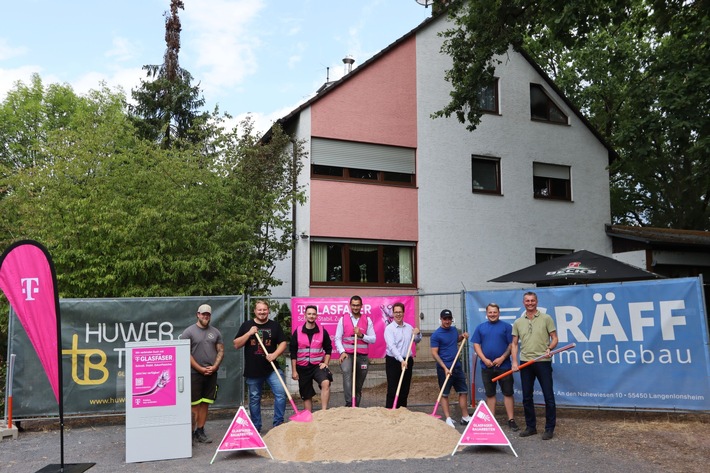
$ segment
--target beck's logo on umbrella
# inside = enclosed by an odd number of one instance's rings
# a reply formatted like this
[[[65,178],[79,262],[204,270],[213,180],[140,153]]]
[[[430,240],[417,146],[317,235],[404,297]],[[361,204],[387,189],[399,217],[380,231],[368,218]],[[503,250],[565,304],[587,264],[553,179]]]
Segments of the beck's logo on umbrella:
[[[589,268],[582,265],[581,262],[570,262],[567,267],[551,271],[546,272],[546,275],[552,277],[561,277],[573,275],[585,275],[596,274],[596,269]]]

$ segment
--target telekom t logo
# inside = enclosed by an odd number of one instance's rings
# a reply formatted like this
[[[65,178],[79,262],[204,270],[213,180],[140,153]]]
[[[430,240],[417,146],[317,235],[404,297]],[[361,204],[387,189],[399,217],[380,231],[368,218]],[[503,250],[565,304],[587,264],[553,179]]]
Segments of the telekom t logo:
[[[21,292],[26,295],[26,301],[34,301],[33,294],[37,294],[39,291],[39,278],[22,278],[21,283],[23,287]]]

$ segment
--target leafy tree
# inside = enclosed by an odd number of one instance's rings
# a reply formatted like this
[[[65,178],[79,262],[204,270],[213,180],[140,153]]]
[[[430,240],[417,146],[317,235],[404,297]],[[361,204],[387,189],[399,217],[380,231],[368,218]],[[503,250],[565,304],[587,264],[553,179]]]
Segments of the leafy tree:
[[[141,87],[132,91],[132,96],[136,104],[129,106],[139,136],[152,141],[161,143],[164,148],[169,148],[182,142],[195,144],[204,142],[211,136],[210,115],[199,110],[206,103],[198,86],[192,86],[192,74],[179,66],[179,57],[181,24],[178,13],[179,8],[184,10],[184,2],[180,0],[171,0],[170,12],[165,14],[165,31],[166,51],[161,65],[146,65],[142,67],[147,73],[148,81],[141,81]]]
[[[569,2],[562,0],[454,0],[449,2],[449,13],[454,20],[455,27],[443,33],[445,40],[443,51],[452,57],[453,63],[445,78],[453,85],[450,102],[435,116],[455,116],[472,131],[480,122],[479,91],[493,79],[494,68],[510,47],[528,52],[618,152],[619,158],[612,167],[612,214],[616,223],[710,230],[710,167],[708,161],[710,122],[710,102],[706,91],[710,86],[710,44],[706,33],[710,27],[710,3],[706,0],[592,0],[584,2]]]
[[[78,99],[69,85],[52,84],[45,89],[40,76],[34,73],[28,86],[18,81],[0,105],[0,164],[3,174],[43,163],[48,158],[41,145],[49,132],[67,126]]]
[[[283,259],[293,244],[291,209],[293,204],[305,202],[305,193],[295,184],[302,167],[301,157],[306,154],[302,143],[294,140],[277,125],[273,127],[267,140],[254,132],[251,118],[241,122],[241,133],[230,133],[224,144],[222,171],[226,177],[227,195],[224,202],[226,214],[240,213],[240,224],[234,227],[250,235],[254,249],[245,262],[245,273],[253,275],[247,286],[247,292],[256,295],[268,294],[269,287],[282,283],[273,276],[276,262]],[[241,247],[235,251],[245,251]]]
[[[104,88],[69,102],[72,108],[66,112],[66,126],[48,132],[38,143],[47,158],[42,165],[24,167],[1,178],[0,185],[8,191],[0,203],[0,244],[6,246],[20,238],[36,239],[46,245],[54,257],[61,297],[105,297],[231,294],[240,293],[267,294],[272,286],[280,283],[273,275],[274,262],[283,258],[292,244],[290,203],[303,200],[303,193],[292,185],[300,168],[291,153],[302,153],[304,149],[276,128],[269,143],[262,143],[248,120],[231,130],[223,130],[219,121],[215,123],[215,143],[221,153],[205,155],[202,144],[166,149],[136,136],[135,129],[124,108],[125,96]],[[44,97],[27,101],[30,108]]]

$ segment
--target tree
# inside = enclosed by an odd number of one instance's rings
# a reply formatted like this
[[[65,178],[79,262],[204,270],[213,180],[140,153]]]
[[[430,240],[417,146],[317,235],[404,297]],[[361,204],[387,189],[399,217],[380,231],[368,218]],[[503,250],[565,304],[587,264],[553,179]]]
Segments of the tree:
[[[71,87],[67,85],[53,84],[45,88],[39,75],[33,73],[29,86],[19,82],[9,91],[5,99],[0,105],[0,165],[7,173],[42,163],[48,158],[41,145],[51,131],[67,126],[78,99]]]
[[[179,59],[181,24],[178,13],[178,9],[184,9],[184,2],[180,0],[171,0],[170,12],[165,14],[165,31],[166,51],[161,65],[147,65],[143,66],[150,81],[141,81],[141,87],[132,91],[132,96],[136,104],[129,106],[137,131],[141,137],[159,143],[166,149],[183,142],[187,142],[192,144],[205,142],[211,135],[210,118],[209,114],[198,110],[205,105],[205,101],[198,86],[192,86],[192,74],[179,66]]]
[[[302,169],[302,157],[306,154],[303,143],[296,141],[282,131],[279,125],[273,126],[266,140],[254,132],[251,118],[241,122],[241,133],[232,132],[224,143],[223,168],[228,194],[225,199],[225,213],[231,215],[240,214],[239,224],[229,231],[243,231],[250,235],[254,250],[245,261],[245,273],[253,275],[247,286],[247,292],[257,295],[268,295],[269,287],[282,283],[273,276],[276,262],[283,259],[293,244],[292,218],[291,211],[293,204],[305,202],[304,190],[296,186],[297,177]],[[235,251],[245,251],[241,247]]]
[[[281,282],[273,276],[274,262],[283,258],[292,243],[290,203],[303,201],[303,191],[294,188],[295,177],[300,170],[299,160],[293,158],[293,153],[303,154],[302,144],[292,143],[289,137],[276,128],[270,143],[262,143],[248,119],[230,131],[215,123],[215,143],[221,153],[205,154],[201,144],[165,149],[137,136],[131,120],[125,113],[125,95],[102,88],[83,97],[74,96],[66,110],[57,112],[66,118],[65,125],[43,134],[36,144],[46,158],[41,164],[23,167],[0,178],[0,187],[7,190],[0,202],[0,244],[4,247],[21,238],[40,240],[53,254],[61,297],[97,297],[211,295],[243,293],[264,294]],[[40,87],[31,100],[17,102],[17,113],[22,115],[46,99],[47,90]],[[30,128],[48,128],[42,118]],[[28,130],[19,130],[18,135],[26,135]],[[26,90],[20,83],[16,91]]]
[[[527,51],[617,151],[620,157],[611,168],[612,214],[616,223],[706,230],[710,229],[710,167],[708,161],[710,122],[710,102],[706,91],[710,85],[710,44],[706,33],[710,25],[708,0],[592,0],[585,2],[515,0],[502,2],[495,0],[452,0],[448,10],[456,26],[443,33],[445,42],[442,50],[453,58],[452,68],[445,74],[453,89],[450,102],[435,116],[455,116],[471,130],[476,128],[482,113],[478,106],[480,89],[492,81],[494,69],[510,47]]]

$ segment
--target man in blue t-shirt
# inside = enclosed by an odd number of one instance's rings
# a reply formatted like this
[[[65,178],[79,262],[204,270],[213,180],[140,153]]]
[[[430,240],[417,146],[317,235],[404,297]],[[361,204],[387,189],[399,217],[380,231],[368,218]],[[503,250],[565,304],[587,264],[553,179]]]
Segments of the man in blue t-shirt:
[[[441,406],[445,416],[447,425],[455,428],[455,424],[450,415],[448,397],[452,386],[459,395],[459,405],[461,413],[461,425],[467,425],[471,420],[468,409],[467,402],[468,383],[460,359],[456,359],[456,364],[451,368],[458,352],[458,344],[464,339],[468,339],[468,333],[464,331],[461,335],[453,325],[453,315],[449,309],[445,309],[440,312],[441,325],[432,335],[430,339],[431,354],[437,364],[437,377],[440,389],[447,383],[442,392]]]
[[[472,339],[474,349],[479,359],[482,370],[481,375],[486,395],[486,402],[491,413],[495,415],[496,401],[496,383],[492,379],[511,369],[510,355],[512,348],[512,326],[506,322],[500,321],[500,307],[494,303],[490,303],[486,308],[487,321],[482,323],[475,329]],[[503,394],[508,426],[513,431],[520,430],[514,419],[513,376],[508,376],[497,381]]]

